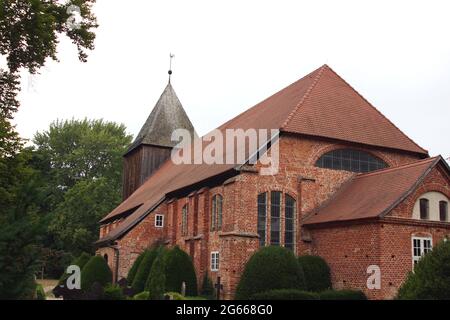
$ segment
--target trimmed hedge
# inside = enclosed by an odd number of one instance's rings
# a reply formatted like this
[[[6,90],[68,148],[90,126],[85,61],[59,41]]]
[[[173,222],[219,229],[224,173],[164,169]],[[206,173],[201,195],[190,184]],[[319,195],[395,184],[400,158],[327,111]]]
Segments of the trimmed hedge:
[[[132,283],[132,287],[134,292],[138,293],[144,291],[147,279],[149,275],[152,265],[158,254],[158,249],[154,248],[149,250],[145,253],[143,258],[139,265],[138,269]]]
[[[154,261],[148,276],[145,287],[146,291],[149,291],[149,299],[155,300],[159,300],[163,299],[163,295],[165,291],[165,284],[166,280],[165,271],[165,259],[166,251],[163,247],[158,250],[158,255]]]
[[[328,265],[324,259],[318,256],[308,255],[300,256],[298,258],[299,263],[303,270],[305,277],[306,287],[308,291],[318,292],[330,289],[332,285],[331,282],[330,269]]]
[[[133,281],[135,277],[139,267],[145,255],[145,254],[150,250],[146,249],[137,257],[129,271],[127,277],[127,282],[128,286],[132,286]]]
[[[257,293],[251,296],[249,300],[319,300],[319,294],[311,292],[304,291],[293,289],[276,289],[278,290],[273,290]]]
[[[237,288],[236,293],[236,299],[248,299],[256,293],[279,289],[290,289],[305,290],[305,285],[304,274],[297,260],[292,251],[282,247],[272,246],[264,247],[254,253],[247,263]]]
[[[433,250],[421,258],[414,268],[414,273],[411,272],[404,283],[399,290],[398,293],[397,299],[403,299],[407,300],[414,299],[424,299],[429,300],[431,299],[446,300],[450,299],[450,241],[442,241],[433,248]]]
[[[99,256],[92,256],[82,269],[81,274],[81,289],[85,291],[90,289],[95,282],[99,283],[103,287],[112,282],[112,273],[105,259]]]
[[[123,293],[122,288],[121,288],[117,285],[108,284],[105,288],[104,291],[103,299],[106,300],[125,300],[125,296]]]
[[[177,292],[181,293],[182,282],[185,282],[186,286],[186,296],[197,296],[197,280],[195,271],[193,263],[191,257],[184,251],[177,246],[168,251],[165,256],[165,275],[166,279],[165,286],[166,290],[170,292]]]
[[[343,290],[326,290],[322,292],[318,293],[321,300],[367,300],[367,298],[363,292],[358,290],[350,290],[347,289]]]

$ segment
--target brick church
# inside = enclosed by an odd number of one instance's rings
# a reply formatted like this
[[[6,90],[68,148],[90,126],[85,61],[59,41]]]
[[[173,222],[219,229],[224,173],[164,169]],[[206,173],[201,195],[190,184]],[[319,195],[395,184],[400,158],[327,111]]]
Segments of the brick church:
[[[294,251],[295,255],[312,254],[322,256],[331,267],[333,288],[360,288],[372,299],[388,299],[394,297],[399,287],[421,256],[429,251],[440,241],[450,237],[450,220],[448,210],[450,195],[450,168],[441,156],[430,157],[428,152],[409,138],[328,66],[324,65],[316,70],[220,126],[218,130],[235,129],[279,129],[279,135],[266,141],[267,153],[276,143],[279,151],[279,171],[273,175],[261,175],[264,166],[259,160],[252,164],[175,164],[169,157],[175,144],[170,135],[176,128],[183,128],[195,135],[195,130],[175,93],[170,81],[135,140],[124,156],[123,187],[124,201],[101,220],[100,237],[96,244],[98,253],[107,259],[116,280],[124,277],[138,255],[146,248],[155,244],[178,245],[192,257],[199,283],[206,272],[214,282],[220,275],[225,299],[232,298],[246,262],[259,247],[268,245],[283,246]],[[381,286],[371,289],[367,288],[368,267],[376,265],[381,273]]]

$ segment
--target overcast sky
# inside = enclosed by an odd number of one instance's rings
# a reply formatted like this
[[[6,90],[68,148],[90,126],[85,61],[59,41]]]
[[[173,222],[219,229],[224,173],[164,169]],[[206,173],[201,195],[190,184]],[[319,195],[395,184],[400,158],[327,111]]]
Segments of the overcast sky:
[[[124,123],[131,134],[136,135],[168,82],[169,53],[174,52],[172,84],[198,133],[202,135],[315,69],[326,63],[346,80],[410,137],[433,155],[440,154],[450,157],[450,33],[449,3],[434,1],[343,1],[212,1],[98,0],[95,10],[98,20],[96,47],[84,65],[78,61],[75,47],[67,40],[61,41],[59,48],[60,63],[49,61],[39,76],[23,75],[23,87],[20,99],[22,104],[16,119],[18,129],[23,137],[31,138],[36,131],[46,129],[55,119],[82,118],[99,118]]]

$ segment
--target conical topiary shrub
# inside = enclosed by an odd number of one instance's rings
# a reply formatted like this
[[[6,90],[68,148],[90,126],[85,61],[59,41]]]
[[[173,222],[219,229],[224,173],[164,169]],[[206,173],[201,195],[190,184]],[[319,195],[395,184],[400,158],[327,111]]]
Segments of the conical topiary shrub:
[[[135,294],[144,291],[145,285],[152,266],[154,261],[158,254],[158,249],[154,248],[147,251],[144,255],[140,263],[135,276],[132,283],[132,288]]]
[[[84,292],[90,289],[95,282],[99,283],[103,288],[107,284],[112,282],[112,273],[105,259],[98,255],[90,258],[83,268],[81,272],[81,288]]]
[[[155,300],[159,300],[163,299],[163,296],[166,291],[165,284],[166,279],[165,276],[165,256],[167,252],[163,247],[158,250],[158,254],[154,261],[152,266],[146,283],[145,290],[149,292],[149,299]]]
[[[193,263],[191,257],[184,251],[177,246],[174,247],[174,248],[168,251],[165,257],[165,272],[166,280],[165,287],[168,292],[177,292],[181,293],[182,282],[185,282],[186,286],[186,296],[197,296],[197,280],[195,271]]]
[[[330,269],[328,265],[324,259],[319,256],[307,255],[299,256],[298,259],[300,266],[303,270],[305,278],[306,286],[307,291],[318,292],[331,289],[331,280]]]
[[[129,271],[127,277],[127,282],[128,286],[131,286],[133,282],[139,267],[145,255],[145,254],[150,250],[146,249],[137,257]]]
[[[268,246],[270,247],[264,247],[254,253],[246,265],[237,288],[236,295],[236,299],[249,299],[253,294],[278,289],[292,289],[305,290],[305,284],[304,275],[296,257],[290,250],[282,247]]]

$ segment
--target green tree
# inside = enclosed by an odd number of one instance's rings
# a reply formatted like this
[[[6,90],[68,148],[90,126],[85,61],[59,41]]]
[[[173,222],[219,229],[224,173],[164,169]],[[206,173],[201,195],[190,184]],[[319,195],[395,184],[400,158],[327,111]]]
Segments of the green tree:
[[[446,300],[450,299],[450,241],[443,241],[433,248],[433,250],[420,259],[418,263],[414,266],[414,271],[409,274],[406,280],[399,290],[398,295],[398,299],[403,299],[407,300],[412,299],[431,299]]]
[[[58,248],[71,252],[75,256],[83,251],[92,252],[92,244],[98,236],[99,227],[98,222],[105,212],[112,210],[121,200],[121,157],[131,141],[131,136],[126,134],[125,126],[101,120],[85,120],[58,121],[51,124],[49,130],[36,134],[33,141],[36,148],[34,155],[36,167],[44,173],[46,182],[47,206],[50,213],[48,224],[48,231]]]
[[[69,16],[67,9],[70,3],[62,4],[58,1],[36,0],[0,0],[0,55],[6,59],[6,66],[0,67],[0,208],[2,208],[0,215],[0,271],[0,298],[10,299],[29,298],[29,294],[34,291],[34,273],[39,266],[39,249],[36,244],[41,226],[36,203],[31,201],[33,197],[42,195],[41,188],[36,188],[40,180],[36,178],[36,172],[28,167],[27,150],[22,150],[22,142],[11,121],[19,107],[17,96],[20,90],[20,70],[25,69],[34,75],[43,66],[47,58],[57,59],[57,50],[58,36],[64,34],[70,38],[78,48],[79,59],[85,62],[87,57],[86,50],[92,49],[95,36],[93,31],[97,26],[91,11],[93,0],[75,0],[71,1],[80,8],[83,19],[77,29],[73,29],[66,23]]]

